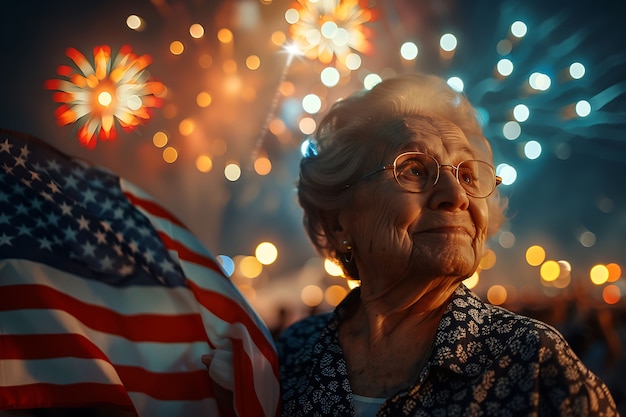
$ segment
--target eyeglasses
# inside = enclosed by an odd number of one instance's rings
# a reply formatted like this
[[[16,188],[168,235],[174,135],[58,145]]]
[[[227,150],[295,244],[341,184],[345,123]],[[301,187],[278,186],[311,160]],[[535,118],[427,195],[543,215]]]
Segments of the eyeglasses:
[[[380,172],[393,169],[394,177],[397,183],[403,188],[410,192],[419,193],[433,188],[438,181],[441,168],[448,167],[454,171],[457,182],[461,185],[468,195],[477,198],[485,198],[492,194],[496,187],[502,182],[502,178],[496,175],[493,166],[482,160],[464,160],[455,166],[447,164],[441,164],[433,157],[427,154],[419,152],[406,152],[399,155],[394,159],[393,164],[384,166],[360,178],[353,183],[346,185],[344,189],[349,188],[358,182]]]

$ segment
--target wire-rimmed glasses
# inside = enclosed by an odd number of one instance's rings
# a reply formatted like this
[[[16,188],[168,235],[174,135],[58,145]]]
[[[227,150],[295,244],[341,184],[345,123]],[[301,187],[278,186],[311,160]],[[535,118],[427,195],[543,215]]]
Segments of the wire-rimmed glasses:
[[[383,166],[352,183],[345,186],[344,189],[349,188],[359,181],[386,170],[393,170],[395,180],[400,186],[408,191],[416,193],[427,191],[437,184],[441,168],[448,167],[453,170],[456,180],[464,189],[468,195],[477,198],[485,198],[492,194],[495,189],[503,180],[496,175],[494,167],[485,161],[477,160],[466,160],[459,163],[455,166],[447,164],[440,164],[433,156],[420,152],[403,152],[395,158],[392,164]]]

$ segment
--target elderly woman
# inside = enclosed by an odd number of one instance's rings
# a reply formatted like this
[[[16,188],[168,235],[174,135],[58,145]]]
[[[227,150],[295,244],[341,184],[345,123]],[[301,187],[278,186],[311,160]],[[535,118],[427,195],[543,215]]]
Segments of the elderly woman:
[[[361,282],[333,312],[309,317],[289,327],[278,339],[284,416],[493,416],[616,415],[615,404],[606,386],[581,363],[562,336],[548,325],[483,302],[461,283],[475,272],[485,249],[486,240],[498,229],[504,218],[505,201],[499,197],[491,150],[469,102],[436,76],[406,75],[385,80],[369,91],[358,93],[336,103],[321,122],[315,137],[315,149],[302,160],[297,194],[304,211],[304,226],[319,254],[338,261],[347,276]]]

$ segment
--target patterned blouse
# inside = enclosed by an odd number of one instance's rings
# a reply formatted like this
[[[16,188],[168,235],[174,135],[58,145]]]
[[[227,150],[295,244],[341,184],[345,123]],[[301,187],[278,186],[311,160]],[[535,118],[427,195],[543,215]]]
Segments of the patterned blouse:
[[[378,411],[377,416],[499,416],[618,416],[614,401],[605,384],[584,366],[557,330],[542,322],[516,314],[499,307],[484,303],[464,285],[460,285],[452,297],[440,322],[429,358],[414,385],[388,398]],[[309,317],[285,329],[277,342],[280,361],[282,408],[283,417],[310,416],[355,416],[347,367],[338,338],[338,329],[347,305],[360,297],[360,291],[357,287],[333,312]]]

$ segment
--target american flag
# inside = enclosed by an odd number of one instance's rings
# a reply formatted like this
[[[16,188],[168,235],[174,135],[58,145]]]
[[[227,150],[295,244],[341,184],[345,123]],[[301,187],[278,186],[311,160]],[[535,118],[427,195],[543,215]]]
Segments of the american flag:
[[[212,381],[233,391],[236,415],[274,417],[278,414],[279,390],[277,358],[271,336],[265,325],[222,271],[216,259],[183,224],[140,189],[108,171],[67,156],[36,138],[0,129],[0,410],[103,405],[122,408],[139,416],[219,416]],[[209,371],[200,359],[204,354],[214,354]]]

